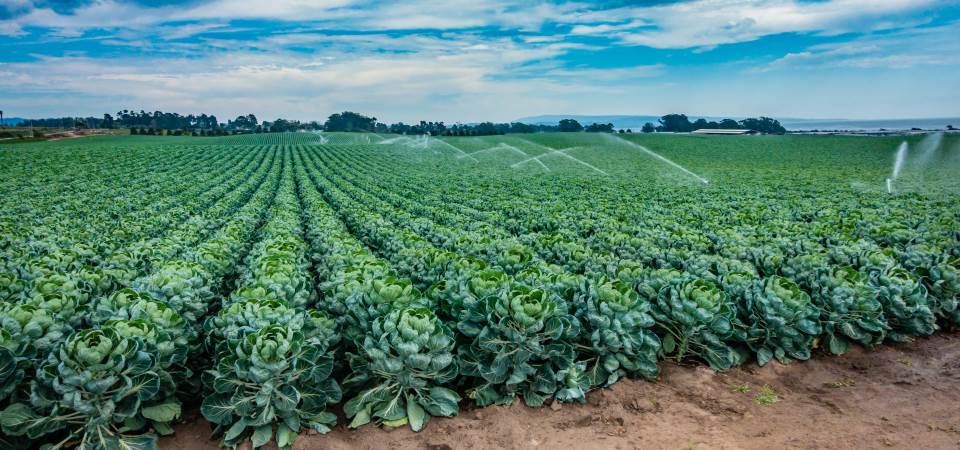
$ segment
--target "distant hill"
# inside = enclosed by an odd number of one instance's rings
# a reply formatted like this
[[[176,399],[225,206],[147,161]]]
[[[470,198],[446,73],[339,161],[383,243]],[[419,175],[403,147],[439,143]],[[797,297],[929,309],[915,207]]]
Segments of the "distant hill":
[[[656,124],[660,116],[632,115],[540,115],[516,119],[517,122],[532,124],[555,125],[562,119],[574,119],[584,125],[595,123],[603,124],[612,123],[615,128],[629,128],[640,129],[647,121]]]
[[[559,120],[571,118],[576,120],[583,125],[594,123],[604,124],[611,123],[618,129],[639,129],[647,122],[657,125],[661,116],[645,115],[539,115],[517,119],[518,122],[533,124],[553,125],[557,124]],[[702,118],[708,121],[718,121],[728,117],[688,115],[689,121],[694,121]],[[729,117],[738,120],[742,119],[742,117]]]
[[[912,128],[920,128],[925,130],[936,129],[945,129],[949,124],[960,129],[960,118],[885,119],[871,120],[837,119],[776,118],[787,129],[793,131],[816,130],[830,130],[873,131],[882,129],[891,130],[908,130]],[[592,123],[612,123],[617,129],[640,129],[646,121],[658,125],[658,119],[662,116],[644,115],[540,115],[517,119],[516,121],[531,124],[555,125],[561,119],[572,118],[584,125]],[[718,121],[727,117],[687,115],[692,122],[702,117],[709,121]],[[740,120],[744,117],[728,117],[735,120]]]
[[[26,119],[16,117],[10,118],[6,118],[5,116],[0,124],[0,125],[11,126],[15,126],[24,121]]]
[[[836,130],[867,131],[888,130],[894,131],[901,130],[909,130],[913,128],[918,128],[924,130],[941,130],[947,128],[947,126],[960,127],[960,118],[955,117],[951,118],[928,118],[861,120],[849,119],[803,119],[793,118],[779,119],[783,126],[789,130],[797,131],[802,130]]]

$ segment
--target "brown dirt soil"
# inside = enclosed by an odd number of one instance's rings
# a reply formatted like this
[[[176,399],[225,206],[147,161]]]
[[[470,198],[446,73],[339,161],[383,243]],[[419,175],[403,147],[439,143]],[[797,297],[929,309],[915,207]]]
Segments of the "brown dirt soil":
[[[855,349],[840,358],[818,353],[811,361],[786,365],[772,363],[762,368],[752,364],[719,375],[707,368],[664,364],[661,379],[656,382],[624,380],[607,389],[591,392],[585,405],[557,404],[539,409],[525,407],[519,401],[510,407],[465,408],[457,418],[433,419],[422,433],[413,433],[407,428],[388,430],[369,425],[353,431],[340,424],[328,435],[302,435],[295,444],[294,449],[566,449],[826,449],[899,448],[922,449],[960,449],[960,333],[944,334],[903,345],[885,346],[872,351]],[[195,409],[173,437],[160,440],[160,449],[216,450],[216,441],[209,440],[209,427]],[[763,406],[755,399],[764,385],[773,389],[780,400]]]

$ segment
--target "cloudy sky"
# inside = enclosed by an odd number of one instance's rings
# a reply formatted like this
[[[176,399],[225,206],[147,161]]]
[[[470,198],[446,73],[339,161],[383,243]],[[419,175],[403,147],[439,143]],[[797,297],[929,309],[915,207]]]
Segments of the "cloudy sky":
[[[216,113],[222,119],[251,111],[261,118],[321,119],[332,112],[348,109],[375,115],[382,120],[504,121],[535,114],[657,114],[683,112],[699,115],[834,118],[960,117],[960,0],[699,0],[665,1],[407,0],[400,2],[336,0],[0,0],[0,108],[9,116],[98,115],[123,109]]]

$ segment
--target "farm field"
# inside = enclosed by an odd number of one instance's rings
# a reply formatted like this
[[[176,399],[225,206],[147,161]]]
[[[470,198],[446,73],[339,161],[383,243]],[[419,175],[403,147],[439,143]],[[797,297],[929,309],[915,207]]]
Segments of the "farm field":
[[[681,398],[685,379],[693,392],[740,388],[753,414],[766,414],[750,401],[784,375],[782,394],[810,383],[843,383],[873,358],[894,379],[896,365],[956,397],[956,331],[960,320],[960,136],[949,134],[903,137],[629,135],[570,133],[438,138],[352,133],[285,133],[219,137],[98,136],[52,142],[0,145],[0,416],[2,447],[23,448],[39,442],[88,448],[156,448],[156,436],[187,430],[159,443],[179,447],[209,421],[219,441],[230,447],[248,441],[291,449],[298,434],[336,432],[300,438],[316,445],[351,439],[346,427],[408,428],[432,436],[458,422],[431,421],[466,411],[483,419],[486,405],[528,421],[567,412],[556,424],[580,421],[575,404],[627,398],[636,390],[655,396],[669,373],[663,396]],[[898,363],[916,345],[931,365]],[[747,408],[729,394],[719,405],[741,415]],[[862,396],[883,392],[906,402],[912,392],[877,389]],[[545,409],[518,411],[520,403]]]

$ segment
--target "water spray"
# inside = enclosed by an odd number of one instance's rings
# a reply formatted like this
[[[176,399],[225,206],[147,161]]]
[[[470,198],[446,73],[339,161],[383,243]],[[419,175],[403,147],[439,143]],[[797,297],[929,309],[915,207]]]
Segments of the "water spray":
[[[617,136],[604,135],[617,140],[629,146],[640,150],[685,173],[695,178],[704,184],[709,184],[708,180],[700,176],[663,156],[643,146]]]
[[[886,185],[888,194],[892,194],[892,184],[899,176],[908,152],[908,143],[904,140],[898,148],[895,159],[891,177],[886,179]]]

